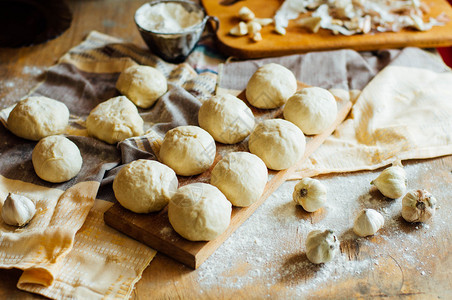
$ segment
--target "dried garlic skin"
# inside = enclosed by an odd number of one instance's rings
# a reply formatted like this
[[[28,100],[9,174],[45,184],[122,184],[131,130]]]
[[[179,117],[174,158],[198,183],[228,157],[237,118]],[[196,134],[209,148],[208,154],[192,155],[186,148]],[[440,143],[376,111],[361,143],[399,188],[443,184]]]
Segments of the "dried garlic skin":
[[[306,239],[306,254],[308,259],[313,263],[318,264],[328,262],[332,260],[339,251],[340,243],[336,236],[332,230],[326,230],[322,232],[321,230],[314,230],[309,233]]]
[[[432,194],[425,190],[420,189],[410,191],[406,194],[402,200],[402,217],[408,222],[425,222],[434,216],[437,204],[437,200]]]
[[[34,216],[36,212],[36,207],[33,201],[28,198],[24,196],[11,193],[9,193],[6,199],[3,204],[1,215],[5,223],[9,225],[21,227],[29,223]]]
[[[318,180],[310,178],[304,178],[294,186],[293,197],[294,202],[302,206],[304,210],[309,212],[313,212],[324,206],[327,200],[327,190],[324,184],[323,184]]]
[[[385,196],[389,198],[394,199],[398,198],[405,194],[406,190],[406,182],[407,182],[405,170],[400,165],[394,165],[390,167],[382,171],[382,172],[376,179],[371,182],[371,184],[375,185],[380,192]]]
[[[384,217],[380,213],[375,210],[371,209],[363,209],[360,213],[355,220],[353,230],[358,236],[363,237],[374,235],[377,231],[383,227],[384,223]]]

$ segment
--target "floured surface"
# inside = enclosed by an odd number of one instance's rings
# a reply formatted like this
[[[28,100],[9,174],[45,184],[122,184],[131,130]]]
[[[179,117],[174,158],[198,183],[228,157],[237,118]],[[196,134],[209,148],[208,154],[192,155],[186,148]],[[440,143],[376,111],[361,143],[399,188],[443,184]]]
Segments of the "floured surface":
[[[435,178],[441,177],[452,184],[452,176],[450,172],[452,161],[449,157],[447,165],[435,166],[428,161],[408,163],[406,168],[409,189],[424,188],[433,193],[438,200],[440,208],[431,222],[424,224],[408,224],[401,217],[401,199],[391,200],[383,197],[370,183],[380,172],[366,172],[318,177],[328,187],[328,205],[319,212],[307,213],[292,201],[292,190],[297,181],[287,182],[280,187],[277,193],[272,194],[268,199],[194,274],[202,293],[208,294],[213,289],[230,289],[232,294],[254,289],[263,289],[270,298],[278,290],[278,297],[322,296],[349,297],[363,295],[401,295],[407,293],[444,296],[452,293],[451,289],[436,290],[445,280],[438,280],[437,285],[431,284],[429,290],[425,290],[425,281],[432,276],[441,276],[437,270],[443,263],[443,270],[452,263],[448,255],[450,245],[452,225],[449,221],[449,217],[452,212],[452,205],[447,201],[450,196],[449,185],[437,186]],[[341,255],[329,263],[321,265],[311,264],[306,258],[304,245],[306,236],[312,229],[333,229],[341,242]],[[382,213],[385,219],[385,226],[374,236],[360,239],[352,232],[353,220],[362,208],[372,208]],[[237,253],[244,254],[238,257]]]

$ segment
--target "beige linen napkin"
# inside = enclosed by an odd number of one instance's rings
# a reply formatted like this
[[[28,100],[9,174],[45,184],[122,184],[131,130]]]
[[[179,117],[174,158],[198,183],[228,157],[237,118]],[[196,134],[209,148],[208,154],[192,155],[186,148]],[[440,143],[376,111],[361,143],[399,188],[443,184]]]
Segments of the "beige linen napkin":
[[[429,158],[452,154],[452,72],[439,73],[419,68],[398,66],[388,66],[379,73],[364,89],[354,105],[350,116],[322,146],[311,155],[304,166],[293,175],[292,179],[332,172],[344,172],[375,169],[389,164],[396,160],[419,159]]]

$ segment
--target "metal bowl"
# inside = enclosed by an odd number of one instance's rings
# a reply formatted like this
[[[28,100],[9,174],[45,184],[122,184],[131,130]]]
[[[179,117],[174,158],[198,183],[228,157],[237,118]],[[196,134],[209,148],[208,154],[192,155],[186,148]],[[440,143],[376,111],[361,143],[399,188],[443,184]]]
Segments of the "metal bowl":
[[[203,8],[196,3],[184,0],[160,0],[147,3],[140,7],[136,12],[134,17],[135,23],[144,41],[152,52],[158,55],[165,60],[169,62],[178,63],[184,61],[193,50],[198,42],[204,30],[206,23],[210,20],[216,22],[216,27],[218,30],[218,20],[216,17],[208,16]],[[202,16],[202,21],[199,23],[190,27],[186,28],[179,32],[169,33],[146,29],[140,26],[139,22],[137,22],[137,14],[140,9],[148,4],[151,7],[161,3],[179,3],[189,12],[199,12]]]

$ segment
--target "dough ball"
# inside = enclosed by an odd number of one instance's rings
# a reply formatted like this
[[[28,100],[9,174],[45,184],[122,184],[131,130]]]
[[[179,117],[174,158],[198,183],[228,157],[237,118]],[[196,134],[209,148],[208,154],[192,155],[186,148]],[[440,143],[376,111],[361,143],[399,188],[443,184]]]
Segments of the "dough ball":
[[[295,77],[290,70],[278,64],[270,63],[261,67],[253,74],[248,83],[246,89],[246,98],[250,104],[258,108],[269,109],[280,107],[285,104],[289,97],[290,97],[297,91],[297,82]]]
[[[50,182],[57,183],[67,181],[75,177],[80,172],[83,162],[78,146],[64,136],[55,135],[53,136],[45,137],[39,141],[33,150],[32,155],[32,164],[37,175],[42,179]]]
[[[198,114],[198,121],[200,126],[211,134],[216,141],[226,144],[234,144],[239,142],[246,138],[249,135],[255,124],[254,117],[251,110],[243,101],[232,95],[226,94],[212,97],[203,103]]]
[[[86,125],[89,134],[97,138],[110,144],[113,144],[134,136],[139,136],[143,134],[143,121],[135,105],[126,97],[122,96],[118,96],[101,103],[92,110],[87,118]]]
[[[230,223],[232,209],[231,204],[221,192],[219,189],[211,185],[203,183],[192,183],[184,186],[178,189],[171,199],[168,206],[168,214],[169,220],[175,231],[185,238],[192,241],[209,241],[214,239],[225,231]]]
[[[7,123],[8,129],[16,135],[26,139],[38,141],[42,138],[52,135],[63,133],[69,121],[69,110],[65,104],[56,100],[40,96],[36,96],[34,97],[29,97],[17,103],[17,104],[11,112],[8,118]]]
[[[136,213],[147,213],[161,210],[167,205],[172,195],[176,192],[178,185],[178,181],[175,172],[170,168],[159,162],[151,160],[140,159],[132,162],[123,167],[116,176],[113,182],[113,188],[115,196],[119,203],[124,207]]]
[[[282,119],[269,119],[258,124],[250,135],[249,142],[249,149],[251,153],[255,154],[261,158],[269,169],[280,170],[289,168],[301,159],[304,153],[306,143],[304,134],[299,128],[290,122]]]
[[[128,68],[121,73],[116,83],[116,87],[121,93],[129,98],[133,103],[142,108],[147,108],[153,105],[157,99],[167,92],[167,82],[166,78],[159,70],[149,66],[134,65]]]
[[[219,188],[220,190],[234,206],[245,207],[250,205],[258,200],[264,191],[268,178],[268,171],[264,162],[256,155],[246,152],[232,152],[219,161],[213,169],[211,175],[211,184]]]
[[[214,161],[216,150],[215,142],[208,132],[197,126],[179,126],[167,132],[162,143],[159,154],[162,162],[173,169],[178,175],[187,176],[196,175],[202,173],[210,168]]]
[[[310,135],[322,133],[333,123],[337,115],[337,106],[336,101],[332,93],[325,89],[317,87],[309,87],[295,93],[287,102],[284,108],[284,118],[298,126],[304,133]]]

